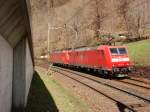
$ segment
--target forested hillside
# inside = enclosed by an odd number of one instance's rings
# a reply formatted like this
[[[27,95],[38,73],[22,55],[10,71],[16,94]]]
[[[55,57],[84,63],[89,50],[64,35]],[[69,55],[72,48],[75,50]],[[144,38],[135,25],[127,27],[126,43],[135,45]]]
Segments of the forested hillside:
[[[48,50],[47,42],[48,38],[48,23],[49,25],[49,47],[50,51],[60,49],[73,48],[81,46],[91,46],[99,44],[103,40],[102,35],[115,35],[125,33],[128,38],[142,38],[148,35],[149,37],[150,25],[150,20],[149,22],[150,15],[149,10],[150,12],[150,0],[31,0],[32,16],[32,24],[33,34],[34,40],[35,52],[37,56],[47,52]]]

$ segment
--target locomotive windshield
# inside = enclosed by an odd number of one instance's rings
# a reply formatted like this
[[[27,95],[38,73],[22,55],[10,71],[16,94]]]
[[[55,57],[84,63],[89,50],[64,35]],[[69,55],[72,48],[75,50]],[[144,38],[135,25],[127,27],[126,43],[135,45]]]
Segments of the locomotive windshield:
[[[112,54],[118,54],[118,52],[117,48],[110,48],[111,55]]]
[[[127,54],[127,52],[125,48],[118,48],[119,54]]]
[[[125,54],[127,54],[127,52],[125,48],[110,48],[110,51],[112,55]]]

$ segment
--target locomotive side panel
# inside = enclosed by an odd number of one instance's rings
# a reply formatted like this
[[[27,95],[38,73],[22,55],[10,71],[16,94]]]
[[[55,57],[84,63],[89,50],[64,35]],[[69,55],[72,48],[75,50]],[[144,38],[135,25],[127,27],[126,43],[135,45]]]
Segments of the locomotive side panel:
[[[103,59],[100,51],[98,50],[90,50],[88,51],[81,51],[73,53],[73,54],[71,55],[75,57],[71,59],[75,60],[73,61],[75,65],[84,67],[93,68],[101,68],[102,66],[103,60],[101,59]]]
[[[49,59],[51,63],[63,63],[63,59],[62,56],[63,58],[63,53],[51,53]]]
[[[83,68],[88,68],[95,69],[101,72],[102,73],[107,75],[126,74],[130,71],[130,60],[126,49],[128,49],[124,46],[110,46],[102,45],[104,46],[100,46],[96,49],[84,50],[71,50],[67,51],[57,52],[50,54],[50,59],[52,63],[56,63],[71,66],[75,66]]]

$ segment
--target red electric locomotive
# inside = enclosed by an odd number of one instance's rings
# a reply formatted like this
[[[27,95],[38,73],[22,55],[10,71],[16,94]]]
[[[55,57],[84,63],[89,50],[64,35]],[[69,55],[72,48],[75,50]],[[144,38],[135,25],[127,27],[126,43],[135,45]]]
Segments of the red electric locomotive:
[[[130,59],[128,55],[127,48],[126,46],[115,46],[101,45],[101,46],[89,48],[89,47],[72,50],[56,51],[57,52],[50,53],[49,58],[50,62],[54,64],[60,64],[70,66],[80,67],[82,68],[93,69],[98,71],[105,75],[110,75],[119,77],[126,76],[127,74],[130,70],[130,66],[131,64]]]

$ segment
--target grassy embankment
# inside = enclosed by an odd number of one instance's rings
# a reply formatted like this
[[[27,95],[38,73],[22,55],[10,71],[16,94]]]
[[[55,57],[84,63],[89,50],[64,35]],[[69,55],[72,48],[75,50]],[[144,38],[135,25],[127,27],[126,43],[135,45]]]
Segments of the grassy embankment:
[[[34,74],[30,90],[26,112],[90,112],[90,109],[86,106],[78,99],[74,97],[71,93],[66,90],[50,76],[46,75],[46,70],[38,67],[37,69],[36,67],[37,72],[38,73]]]
[[[128,47],[129,54],[132,60],[132,61],[135,65],[146,66],[150,66],[150,39],[146,40],[130,43],[125,45],[129,46]]]

